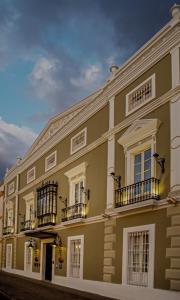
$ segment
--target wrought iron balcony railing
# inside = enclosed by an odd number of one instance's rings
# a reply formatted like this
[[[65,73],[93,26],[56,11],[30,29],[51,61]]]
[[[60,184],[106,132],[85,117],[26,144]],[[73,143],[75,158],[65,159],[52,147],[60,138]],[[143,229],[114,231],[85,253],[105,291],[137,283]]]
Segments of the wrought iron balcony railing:
[[[21,221],[21,226],[20,231],[24,231],[31,230],[35,228],[35,220],[26,220],[22,222]]]
[[[7,235],[15,233],[14,232],[14,226],[13,225],[11,226],[7,226],[3,228],[3,235]]]
[[[38,217],[38,227],[48,226],[49,225],[53,225],[53,227],[56,223],[56,213],[46,213],[46,214],[39,216]]]
[[[159,200],[160,199],[159,192],[159,179],[154,178],[150,178],[143,181],[138,182],[128,186],[115,190],[115,207],[120,207],[137,203],[145,201],[151,199]]]
[[[86,204],[84,203],[77,203],[77,204],[70,206],[66,206],[66,207],[62,209],[62,222],[63,222],[75,219],[82,218],[86,218]]]

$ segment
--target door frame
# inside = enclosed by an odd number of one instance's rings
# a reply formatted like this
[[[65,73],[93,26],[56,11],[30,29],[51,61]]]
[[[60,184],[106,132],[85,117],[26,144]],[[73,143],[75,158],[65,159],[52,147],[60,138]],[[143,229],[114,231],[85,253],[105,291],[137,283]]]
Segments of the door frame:
[[[32,273],[33,259],[33,251],[32,253],[33,249],[31,248],[30,247],[31,254],[31,258],[30,271],[28,271],[26,266],[27,266],[26,262],[27,254],[27,248],[29,244],[29,241],[26,241],[24,244],[24,270],[26,274]]]
[[[41,240],[41,244],[40,259],[40,276],[41,280],[45,280],[45,276],[46,260],[46,244],[52,243],[54,240],[54,238],[47,238],[49,239],[45,239]],[[52,278],[51,282],[52,282],[54,278],[55,266],[55,249],[56,248],[52,247]]]

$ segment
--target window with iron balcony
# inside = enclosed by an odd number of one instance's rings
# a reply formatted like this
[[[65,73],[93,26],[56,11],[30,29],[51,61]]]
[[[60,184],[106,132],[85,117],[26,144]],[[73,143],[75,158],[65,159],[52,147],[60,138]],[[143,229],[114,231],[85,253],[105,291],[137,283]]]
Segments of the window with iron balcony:
[[[55,225],[56,221],[57,207],[57,192],[58,184],[52,181],[53,182],[48,181],[50,182],[47,182],[37,189],[37,213],[38,227],[40,227],[50,225]]]

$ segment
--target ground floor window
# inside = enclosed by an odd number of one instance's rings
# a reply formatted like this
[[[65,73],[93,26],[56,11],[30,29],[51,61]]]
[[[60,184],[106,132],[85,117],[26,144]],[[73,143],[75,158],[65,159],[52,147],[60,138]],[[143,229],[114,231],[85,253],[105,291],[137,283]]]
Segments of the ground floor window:
[[[12,268],[12,244],[7,244],[6,247],[6,268]]]
[[[140,286],[153,287],[154,257],[154,226],[152,223],[151,225],[139,226],[131,228],[125,228],[123,234],[123,283],[133,285]]]
[[[29,242],[25,242],[25,247],[24,252],[25,250],[24,257],[24,270],[27,272],[32,272],[32,249],[33,248],[29,247]]]
[[[84,236],[77,236],[75,237],[68,237],[68,247],[67,266],[67,273],[69,277],[78,278],[82,278],[83,276],[83,256]]]

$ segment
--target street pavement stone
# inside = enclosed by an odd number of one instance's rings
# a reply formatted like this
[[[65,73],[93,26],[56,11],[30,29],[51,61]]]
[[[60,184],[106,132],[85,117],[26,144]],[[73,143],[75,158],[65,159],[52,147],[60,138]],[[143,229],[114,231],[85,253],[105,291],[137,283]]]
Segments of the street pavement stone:
[[[25,277],[4,272],[0,270],[0,300],[45,300],[74,300],[110,300],[110,298],[105,297],[94,294],[84,292],[52,284],[48,282],[31,279]]]

